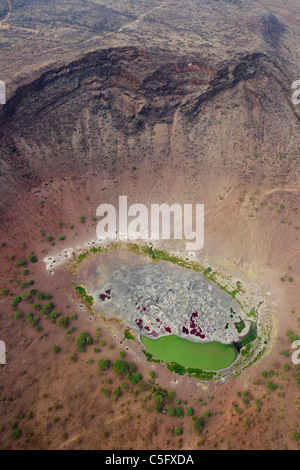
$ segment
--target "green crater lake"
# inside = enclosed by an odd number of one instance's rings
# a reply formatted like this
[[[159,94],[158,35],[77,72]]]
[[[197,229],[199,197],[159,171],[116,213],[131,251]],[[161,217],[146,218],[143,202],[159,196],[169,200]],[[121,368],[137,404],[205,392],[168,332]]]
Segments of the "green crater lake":
[[[233,363],[237,355],[235,348],[230,344],[223,344],[215,341],[206,343],[198,343],[173,335],[164,336],[154,340],[144,336],[140,337],[147,350],[155,358],[165,362],[176,362],[182,366],[210,371],[214,371],[227,368]]]

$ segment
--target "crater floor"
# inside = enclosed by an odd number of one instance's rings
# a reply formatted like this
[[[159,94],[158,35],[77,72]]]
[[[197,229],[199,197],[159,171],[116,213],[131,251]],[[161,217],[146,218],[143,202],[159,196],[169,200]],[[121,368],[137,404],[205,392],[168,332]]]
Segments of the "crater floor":
[[[202,342],[218,341],[224,344],[232,343],[248,332],[250,323],[241,310],[239,304],[228,294],[220,289],[217,284],[209,281],[202,274],[162,261],[158,263],[135,265],[125,264],[109,266],[104,254],[97,261],[93,285],[93,296],[95,303],[103,312],[105,316],[120,318],[137,333],[154,339],[163,336],[173,334],[193,341]]]

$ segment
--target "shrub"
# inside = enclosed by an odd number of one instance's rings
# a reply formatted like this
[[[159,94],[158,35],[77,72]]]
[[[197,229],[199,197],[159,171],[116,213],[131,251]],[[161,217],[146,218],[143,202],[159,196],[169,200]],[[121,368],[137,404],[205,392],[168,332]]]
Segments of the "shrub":
[[[12,435],[14,439],[18,439],[20,437],[21,433],[19,429],[17,428],[16,428],[12,430]]]
[[[135,385],[141,381],[142,380],[142,376],[138,373],[133,373],[130,378],[131,379],[129,379],[132,384]]]
[[[269,380],[267,383],[267,385],[268,389],[272,390],[276,390],[274,389],[278,388],[278,384],[274,383],[272,382],[274,381]]]
[[[177,426],[174,428],[174,432],[175,436],[181,435],[182,434],[182,430],[181,426]]]
[[[116,400],[121,396],[122,396],[123,392],[122,391],[118,386],[114,391],[113,393],[114,397],[115,401]]]
[[[15,266],[17,267],[26,265],[27,263],[25,259],[22,259],[17,261],[14,263],[14,267]]]
[[[203,428],[204,422],[205,421],[201,418],[197,418],[199,419],[194,420],[194,424],[193,424],[195,432],[197,433],[195,434],[200,434]]]
[[[117,359],[114,363],[113,368],[116,373],[124,375],[128,375],[128,367],[125,361],[121,359]]]
[[[52,302],[48,301],[43,304],[42,313],[48,315],[49,315],[54,308],[55,306]]]
[[[124,333],[124,337],[129,340],[135,340],[135,336],[128,330],[127,329]]]
[[[182,417],[183,415],[183,409],[181,407],[177,407],[175,410],[175,413],[177,417]]]
[[[21,294],[22,301],[23,300],[28,300],[30,293],[27,291],[23,291]]]
[[[100,370],[104,370],[108,369],[109,365],[110,365],[110,361],[109,360],[101,359],[98,362],[98,363]]]
[[[54,346],[53,347],[53,353],[56,354],[60,351],[60,347],[56,345]]]
[[[235,404],[234,409],[235,411],[240,414],[241,412],[242,414],[242,410],[236,405]]]
[[[11,304],[13,306],[17,306],[22,300],[20,296],[16,296],[16,298],[15,296]]]
[[[20,319],[23,315],[23,314],[20,310],[16,310],[14,313],[14,317],[17,319]]]
[[[154,398],[157,402],[162,404],[164,399],[164,397],[162,393],[158,391],[156,391],[153,396]]]
[[[167,413],[169,416],[174,416],[175,414],[175,410],[171,405],[167,405],[166,407]]]
[[[186,415],[188,416],[192,416],[194,413],[193,409],[194,408],[190,407],[186,410]]]
[[[55,310],[51,312],[48,316],[51,321],[54,322],[55,319],[59,316],[61,312],[59,311],[55,311]]]
[[[36,256],[37,255],[31,254],[30,254],[26,256],[26,259],[30,261],[32,263],[36,263],[38,260]]]
[[[286,357],[290,356],[289,355],[289,351],[288,350],[284,350],[280,353]]]
[[[35,292],[35,294],[39,300],[44,300],[45,298],[45,294],[39,291],[36,291],[36,289],[32,289],[31,293],[32,291],[32,293]],[[54,308],[54,305],[51,307]]]
[[[87,332],[83,331],[84,332],[81,332],[79,336],[75,339],[75,343],[78,347],[83,349],[84,352],[84,346],[92,343],[92,339]]]
[[[58,318],[56,322],[56,324],[62,328],[66,328],[68,324],[68,319],[69,318],[61,316],[63,317]]]
[[[30,313],[32,312],[28,312],[25,316],[25,321],[32,325],[32,326],[36,325],[39,319],[37,316],[34,316]]]

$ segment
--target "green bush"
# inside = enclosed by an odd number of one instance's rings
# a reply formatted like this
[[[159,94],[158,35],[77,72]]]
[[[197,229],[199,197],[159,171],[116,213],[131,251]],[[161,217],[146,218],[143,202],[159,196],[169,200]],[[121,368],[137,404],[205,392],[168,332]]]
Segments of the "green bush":
[[[82,332],[81,332],[79,336],[75,338],[75,343],[79,348],[83,348],[84,351],[84,346],[87,345],[92,344],[92,339],[90,335],[86,332],[84,331]]]
[[[17,306],[22,300],[20,296],[16,296],[16,298],[15,296],[11,304],[13,306]]]
[[[59,311],[55,311],[55,310],[51,312],[48,316],[51,321],[54,322],[56,318],[60,315],[61,312]]]
[[[27,261],[28,260],[32,263],[36,263],[38,260],[35,254],[30,254],[26,256]]]
[[[25,266],[27,263],[25,259],[23,259],[16,261],[14,264],[14,266],[18,267],[21,266]]]
[[[130,378],[131,379],[129,379],[132,384],[135,385],[141,381],[142,380],[142,376],[138,373],[133,373]]]
[[[122,391],[118,386],[114,391],[113,393],[114,397],[115,401],[116,400],[121,396],[122,396],[123,392]]]
[[[14,313],[14,317],[17,319],[18,319],[22,318],[23,314],[20,310],[16,310]]]
[[[56,323],[59,327],[64,328],[66,328],[68,324],[68,318],[63,316],[61,316],[61,317],[57,319]]]
[[[273,390],[274,390],[278,388],[278,384],[274,383],[272,382],[274,381],[269,380],[267,383],[267,385],[268,389]]]
[[[110,365],[110,361],[109,360],[101,359],[98,362],[98,363],[100,370],[104,370],[108,369],[109,365]]]
[[[174,416],[175,414],[175,410],[171,405],[167,405],[166,407],[167,413],[169,416]]]
[[[162,404],[163,403],[164,397],[162,393],[158,391],[156,391],[153,395],[154,398],[157,402]]]
[[[34,316],[30,313],[32,312],[28,312],[25,316],[25,321],[33,326],[36,325],[39,319],[37,316]]]
[[[125,361],[121,359],[117,359],[114,363],[113,366],[114,372],[118,374],[124,375],[128,375],[128,369],[127,365]]]
[[[195,419],[194,422],[193,426],[196,433],[196,434],[200,434],[203,428],[204,422],[205,421],[201,418],[197,418],[199,419]]]
[[[18,439],[20,437],[21,433],[19,429],[17,428],[16,428],[12,430],[12,435],[14,439]]]
[[[48,301],[46,301],[43,305],[42,309],[42,313],[48,315],[52,312],[55,307],[55,306],[52,302]]]
[[[23,300],[28,300],[30,293],[27,291],[23,291],[21,294],[22,301]]]
[[[175,410],[175,413],[177,417],[182,417],[183,415],[183,409],[181,407],[177,407]]]

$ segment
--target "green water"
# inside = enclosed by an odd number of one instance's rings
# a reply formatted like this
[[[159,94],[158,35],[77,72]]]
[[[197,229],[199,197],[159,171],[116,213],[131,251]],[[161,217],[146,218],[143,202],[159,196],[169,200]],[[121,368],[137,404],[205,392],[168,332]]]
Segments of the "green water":
[[[226,368],[232,364],[236,358],[236,349],[231,345],[225,345],[218,342],[200,343],[196,343],[174,335],[169,335],[154,340],[144,336],[140,337],[147,350],[150,353],[157,359],[167,362],[175,362],[185,367],[214,371]]]

